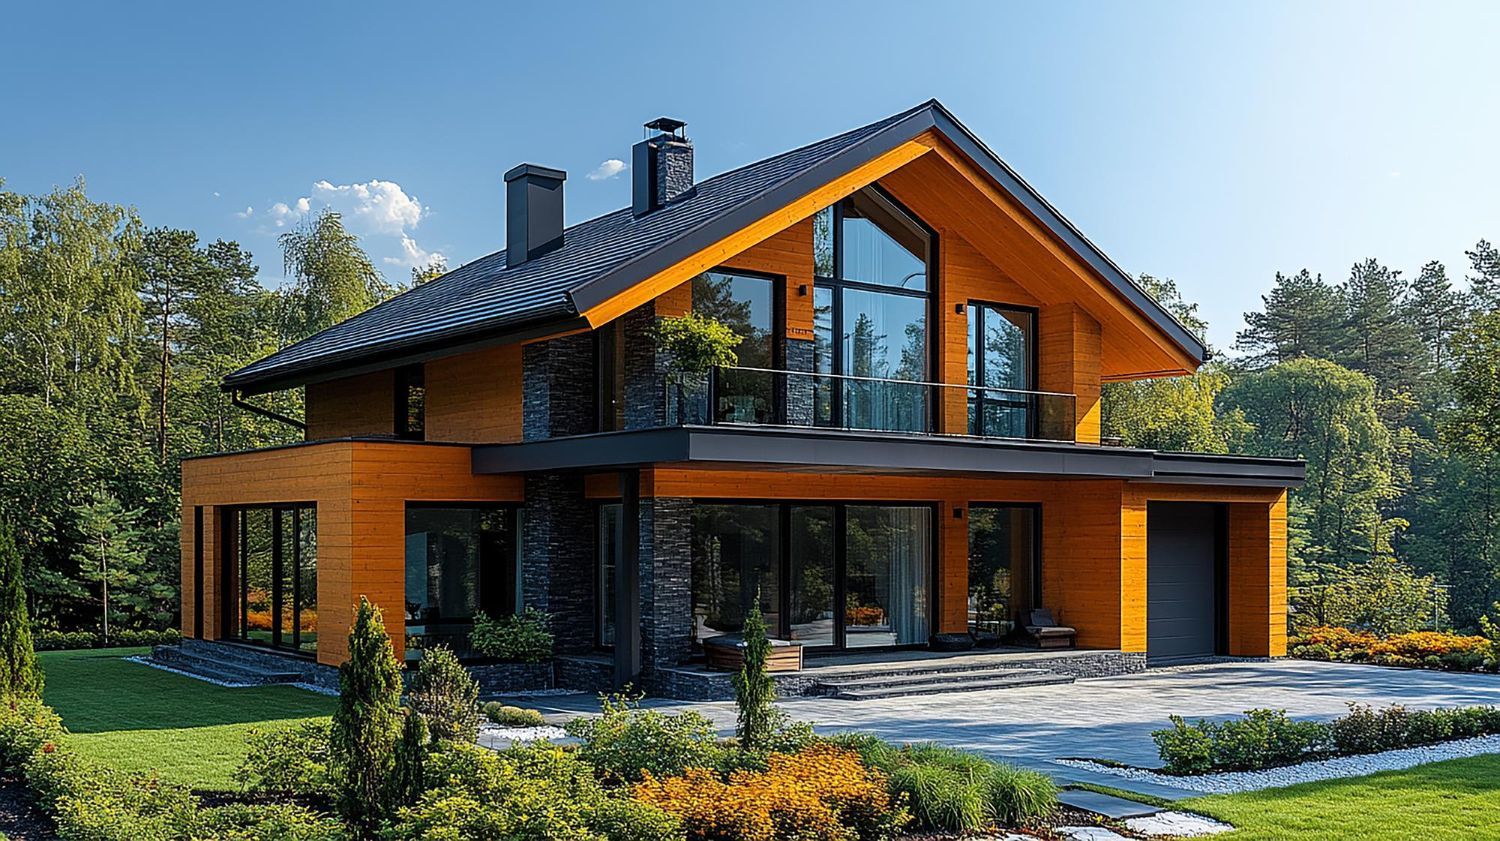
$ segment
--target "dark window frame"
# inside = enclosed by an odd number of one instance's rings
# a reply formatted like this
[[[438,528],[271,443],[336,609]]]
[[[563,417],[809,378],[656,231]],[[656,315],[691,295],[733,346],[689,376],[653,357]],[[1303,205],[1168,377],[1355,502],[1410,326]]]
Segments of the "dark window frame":
[[[940,349],[933,336],[940,315],[938,311],[939,292],[940,236],[934,228],[878,184],[873,184],[863,189],[892,207],[916,225],[927,236],[926,273],[926,289],[913,290],[882,284],[844,279],[843,207],[846,200],[840,200],[831,206],[830,236],[832,240],[833,277],[816,274],[816,258],[812,295],[820,287],[829,288],[832,312],[830,316],[832,336],[830,351],[831,378],[839,387],[830,386],[830,422],[836,429],[842,425],[844,414],[842,381],[837,377],[845,373],[843,346],[844,310],[843,291],[847,289],[925,299],[927,303],[924,330],[927,369],[923,382],[935,382],[934,374],[941,369]],[[927,398],[928,432],[939,428],[941,400]]]
[[[394,386],[394,434],[398,439],[420,441],[425,440],[425,417],[426,399],[425,366],[423,362],[396,368]],[[413,394],[416,390],[421,392],[421,399],[415,412],[413,412]],[[411,423],[414,413],[417,420],[415,427]]]
[[[318,506],[315,501],[252,503],[224,506],[221,525],[228,520],[233,526],[225,529],[224,544],[234,549],[225,552],[223,568],[234,583],[233,592],[225,592],[225,606],[238,602],[238,611],[228,610],[221,623],[225,641],[269,649],[282,654],[307,658],[315,658],[315,652],[301,650],[301,577],[303,556],[301,549],[301,511],[310,509],[316,519]],[[263,643],[250,639],[248,632],[248,591],[246,587],[249,541],[244,514],[252,510],[267,510],[271,512],[272,553],[271,594],[271,642]],[[291,512],[294,579],[292,583],[293,623],[292,641],[288,645],[281,630],[282,609],[286,595],[282,586],[285,560],[281,536],[281,528],[286,512]]]
[[[1044,505],[1039,502],[988,501],[967,502],[965,510],[966,565],[968,562],[969,548],[967,544],[972,510],[976,508],[1024,508],[1033,510],[1034,535],[1033,541],[1030,601],[1036,607],[1043,607],[1043,577],[1045,573],[1044,560]]]
[[[703,274],[721,274],[770,281],[772,285],[772,361],[771,368],[779,371],[785,369],[786,312],[785,296],[787,279],[785,275],[753,270],[735,268],[731,265],[724,264],[700,273],[686,282],[690,284]],[[718,401],[722,372],[716,369],[709,379],[709,408],[708,419],[711,424],[718,424]],[[772,417],[776,423],[785,423],[786,407],[783,393],[784,389],[773,378],[772,385]]]
[[[1029,320],[1028,374],[1025,391],[1038,391],[1040,354],[1039,325],[1040,310],[1036,307],[986,300],[972,299],[966,303],[966,315],[971,323],[978,319],[976,332],[982,341],[984,325],[984,313],[988,310],[1001,310],[1026,314]],[[982,348],[969,348],[974,358],[975,399],[973,421],[968,426],[970,435],[981,435],[984,403],[989,402],[980,386],[984,383],[985,363]],[[1026,438],[1031,439],[1036,437],[1037,424],[1040,408],[1034,396],[1024,401],[1027,411],[1027,425]]]
[[[512,550],[515,554],[515,578],[510,584],[511,588],[517,590],[516,611],[523,610],[525,606],[519,590],[524,580],[522,551],[521,518],[522,504],[508,501],[422,500],[406,500],[403,509],[403,541],[406,535],[407,517],[411,510],[474,510],[503,512],[508,515],[507,527],[512,536],[513,542]],[[497,591],[485,582],[482,562],[479,567],[480,579],[479,585],[480,591],[476,600],[480,610],[492,616],[493,599]],[[405,619],[405,602],[404,581],[406,559],[403,550],[403,628],[415,623]],[[472,616],[469,620],[455,619],[445,619],[443,624],[472,625]]]

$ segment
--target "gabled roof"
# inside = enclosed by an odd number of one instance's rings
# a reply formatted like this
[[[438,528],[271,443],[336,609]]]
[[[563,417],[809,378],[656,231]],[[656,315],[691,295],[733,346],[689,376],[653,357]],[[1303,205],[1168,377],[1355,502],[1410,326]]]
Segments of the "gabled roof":
[[[480,258],[226,376],[223,387],[259,392],[427,357],[462,346],[526,338],[587,326],[580,313],[639,283],[878,156],[934,128],[975,163],[1192,358],[1202,362],[1207,348],[936,101],[932,100],[872,124],[700,181],[690,195],[639,218],[628,207],[566,228],[562,247],[511,268],[503,251]]]

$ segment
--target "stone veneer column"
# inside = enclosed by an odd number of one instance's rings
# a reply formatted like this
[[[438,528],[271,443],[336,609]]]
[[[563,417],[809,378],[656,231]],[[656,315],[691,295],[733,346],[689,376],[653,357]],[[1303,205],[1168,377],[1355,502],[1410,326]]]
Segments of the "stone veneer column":
[[[622,340],[624,344],[624,416],[626,429],[655,428],[666,424],[665,385],[670,360],[658,352],[649,333],[656,319],[656,306],[653,300],[621,316]]]
[[[640,550],[642,667],[647,674],[657,667],[674,665],[683,661],[690,653],[692,626],[690,542],[692,501],[684,498],[641,499]]]
[[[594,431],[597,419],[595,405],[597,386],[593,335],[585,333],[525,345],[522,354],[523,380],[523,439],[530,441],[559,436],[582,434]]]
[[[582,475],[529,475],[525,481],[522,535],[522,599],[524,607],[534,607],[550,614],[558,653],[583,653],[593,649],[595,641],[596,538],[595,507],[585,499]]]
[[[796,426],[812,426],[815,420],[815,377],[790,374],[783,377],[778,387],[786,424]],[[790,372],[813,373],[815,360],[815,342],[806,340],[786,339],[783,346],[784,368]],[[831,379],[826,385],[832,385]]]

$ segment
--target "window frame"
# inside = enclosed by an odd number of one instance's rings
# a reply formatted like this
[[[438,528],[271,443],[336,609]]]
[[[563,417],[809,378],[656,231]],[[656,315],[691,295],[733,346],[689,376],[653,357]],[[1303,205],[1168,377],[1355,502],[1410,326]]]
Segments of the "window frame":
[[[1026,314],[1029,321],[1027,354],[1028,358],[1027,383],[1023,391],[1037,392],[1039,379],[1039,308],[1030,306],[978,299],[970,299],[966,304],[966,344],[973,335],[982,339],[986,310],[1001,310]],[[980,348],[970,346],[967,350],[974,360],[972,372],[974,381],[968,385],[974,393],[973,413],[967,426],[969,435],[985,436],[981,431],[984,405],[987,400],[983,384],[985,369],[984,355]],[[1040,407],[1033,402],[1027,401],[1026,438],[1035,440]],[[969,329],[969,325],[974,325],[976,329]]]
[[[412,510],[475,510],[489,512],[501,512],[508,515],[508,527],[512,535],[515,578],[510,584],[515,596],[515,611],[518,615],[524,608],[523,590],[524,574],[523,570],[524,556],[522,529],[522,504],[500,501],[433,500],[406,500],[403,507],[403,630],[412,624],[412,620],[405,619],[405,607],[407,603],[405,588],[405,579],[407,560],[405,553],[405,540],[409,535],[407,518]],[[486,584],[484,566],[480,558],[477,567],[480,577],[476,602],[478,611],[494,616],[490,610],[491,600],[497,592]],[[472,626],[473,618],[466,619],[444,619],[445,624],[467,624]],[[485,598],[488,592],[490,599]]]

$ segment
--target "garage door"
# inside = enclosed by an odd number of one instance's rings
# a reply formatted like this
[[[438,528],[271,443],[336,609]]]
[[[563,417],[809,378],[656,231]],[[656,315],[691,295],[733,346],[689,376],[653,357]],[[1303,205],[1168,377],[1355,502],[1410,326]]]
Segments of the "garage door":
[[[1153,662],[1210,656],[1216,653],[1218,600],[1216,583],[1217,527],[1216,506],[1212,504],[1188,503],[1150,503],[1148,510],[1148,656]]]

